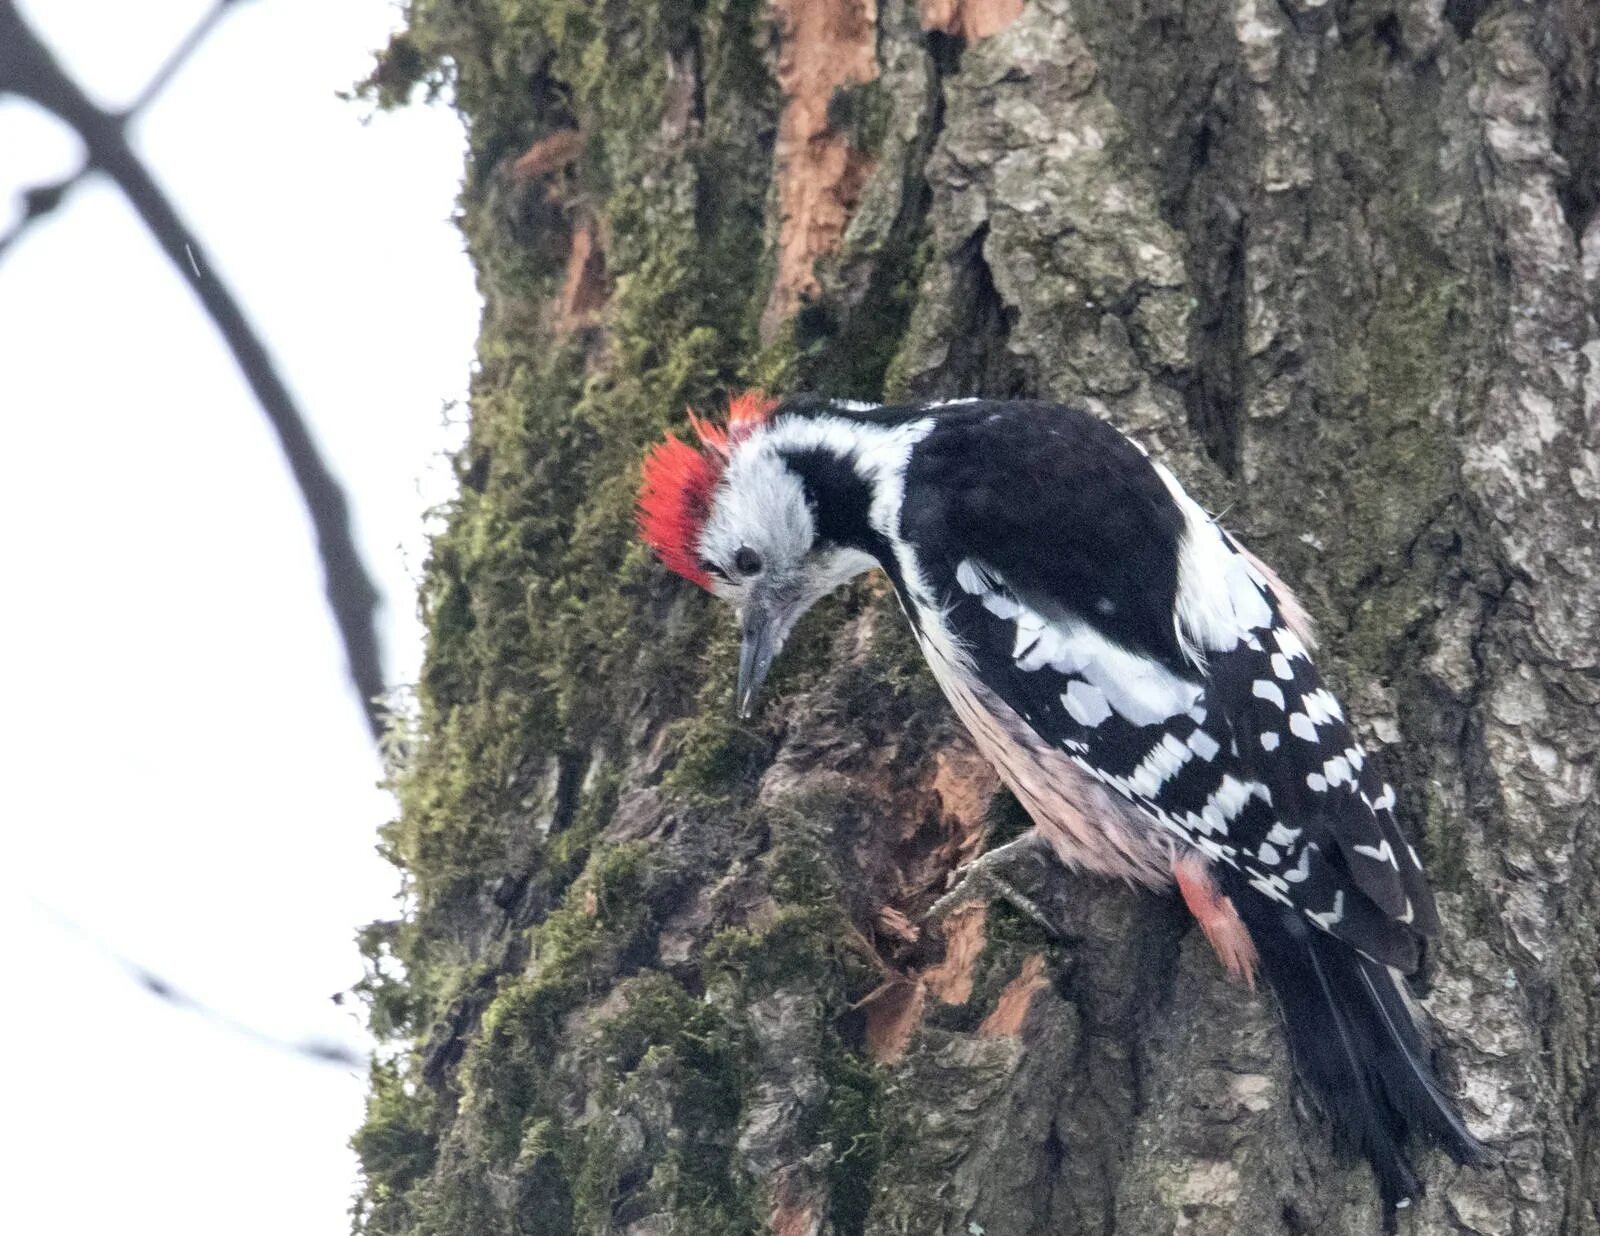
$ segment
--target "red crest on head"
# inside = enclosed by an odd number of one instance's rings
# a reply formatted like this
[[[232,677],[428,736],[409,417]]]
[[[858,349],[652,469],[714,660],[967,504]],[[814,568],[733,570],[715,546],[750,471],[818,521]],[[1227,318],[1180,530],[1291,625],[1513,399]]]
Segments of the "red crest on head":
[[[711,582],[696,554],[699,539],[710,512],[714,491],[734,446],[768,419],[778,403],[760,391],[747,391],[730,400],[727,428],[698,418],[692,410],[687,414],[701,446],[697,449],[669,432],[663,442],[654,447],[644,459],[636,519],[642,537],[668,568],[708,590]]]

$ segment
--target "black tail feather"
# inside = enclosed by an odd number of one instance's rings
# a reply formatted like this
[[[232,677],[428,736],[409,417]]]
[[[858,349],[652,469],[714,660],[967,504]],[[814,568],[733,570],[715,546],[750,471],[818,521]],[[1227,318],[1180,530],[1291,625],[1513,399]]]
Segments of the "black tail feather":
[[[1261,972],[1280,1002],[1290,1052],[1301,1077],[1317,1095],[1330,1120],[1337,1144],[1363,1154],[1374,1172],[1391,1231],[1396,1209],[1408,1206],[1423,1189],[1406,1154],[1413,1138],[1439,1146],[1459,1163],[1481,1163],[1486,1155],[1433,1075],[1426,1047],[1394,972],[1309,924],[1297,911],[1271,903],[1251,890],[1232,898],[1259,952]]]

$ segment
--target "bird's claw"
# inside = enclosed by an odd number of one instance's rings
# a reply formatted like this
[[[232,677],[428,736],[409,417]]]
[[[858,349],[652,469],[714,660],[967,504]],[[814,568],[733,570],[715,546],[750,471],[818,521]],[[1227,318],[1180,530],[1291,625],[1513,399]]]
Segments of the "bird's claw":
[[[986,852],[953,872],[951,876],[954,885],[935,902],[924,917],[928,920],[942,919],[958,905],[975,902],[987,902],[997,897],[1004,900],[1053,938],[1060,938],[1060,932],[1034,901],[1019,891],[1002,872],[1038,853],[1042,843],[1036,832],[1030,831],[1019,838]]]

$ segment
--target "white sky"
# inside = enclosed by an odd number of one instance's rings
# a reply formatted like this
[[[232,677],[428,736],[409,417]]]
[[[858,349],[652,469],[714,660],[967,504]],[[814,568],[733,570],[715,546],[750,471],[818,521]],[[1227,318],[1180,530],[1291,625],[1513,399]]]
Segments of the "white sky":
[[[360,977],[356,925],[392,913],[399,878],[374,855],[375,831],[391,812],[326,612],[308,528],[272,437],[213,329],[113,188],[89,183],[0,261],[0,556],[7,584],[0,602],[0,842],[0,1232],[327,1235],[345,1233],[356,1168],[345,1142],[361,1115],[364,1078],[272,1051],[151,998],[104,955],[98,939],[225,1012],[273,1034],[365,1044],[359,1026],[328,998]],[[413,680],[419,655],[413,578],[423,552],[421,511],[445,489],[443,405],[465,387],[479,305],[450,215],[461,166],[461,127],[443,106],[375,117],[334,95],[361,76],[398,17],[388,0],[257,0],[239,6],[137,126],[135,140],[256,322],[354,501],[362,544],[388,598],[385,626],[391,680]],[[128,101],[210,0],[27,0],[21,9],[103,104]],[[0,102],[0,231],[9,227],[14,194],[75,167],[75,139],[20,102]]]

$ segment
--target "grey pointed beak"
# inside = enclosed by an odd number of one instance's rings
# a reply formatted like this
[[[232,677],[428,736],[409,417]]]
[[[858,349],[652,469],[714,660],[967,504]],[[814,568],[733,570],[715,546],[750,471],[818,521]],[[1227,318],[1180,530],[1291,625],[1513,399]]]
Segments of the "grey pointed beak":
[[[742,634],[736,695],[737,713],[740,719],[750,719],[754,710],[754,701],[781,647],[784,632],[781,624],[764,608],[751,606],[742,617]]]

